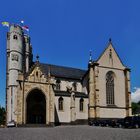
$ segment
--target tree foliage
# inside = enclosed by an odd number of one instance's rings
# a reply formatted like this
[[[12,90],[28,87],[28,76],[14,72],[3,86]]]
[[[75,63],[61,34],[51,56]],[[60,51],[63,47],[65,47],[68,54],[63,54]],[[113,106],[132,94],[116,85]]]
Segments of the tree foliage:
[[[140,114],[140,101],[137,103],[132,102],[132,114]]]
[[[0,106],[0,125],[3,124],[5,124],[6,114],[5,108]]]

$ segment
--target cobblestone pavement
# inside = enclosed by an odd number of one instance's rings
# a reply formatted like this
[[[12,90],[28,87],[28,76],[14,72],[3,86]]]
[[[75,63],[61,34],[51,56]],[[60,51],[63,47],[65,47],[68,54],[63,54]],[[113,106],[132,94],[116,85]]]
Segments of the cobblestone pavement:
[[[0,140],[140,140],[140,129],[127,129],[113,128],[101,127],[83,126],[58,126],[60,127],[45,128],[41,127],[43,128],[0,128]]]

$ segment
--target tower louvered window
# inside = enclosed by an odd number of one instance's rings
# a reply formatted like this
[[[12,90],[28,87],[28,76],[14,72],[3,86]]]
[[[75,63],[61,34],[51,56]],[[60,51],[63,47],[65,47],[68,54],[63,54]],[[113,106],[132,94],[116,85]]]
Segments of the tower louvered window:
[[[15,36],[14,34],[13,39],[17,40],[18,38],[16,34]]]
[[[106,75],[106,101],[107,105],[114,105],[115,104],[114,101],[114,73],[111,71],[109,71]]]

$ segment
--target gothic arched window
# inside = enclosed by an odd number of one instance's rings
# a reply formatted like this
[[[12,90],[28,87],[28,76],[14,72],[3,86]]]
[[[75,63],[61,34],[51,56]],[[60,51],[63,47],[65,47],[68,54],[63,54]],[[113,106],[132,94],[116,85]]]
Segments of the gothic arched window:
[[[79,102],[79,109],[82,113],[84,109],[84,99],[82,97]]]
[[[60,90],[61,87],[60,86],[61,81],[58,79],[56,81],[56,90]]]
[[[106,75],[106,101],[107,105],[114,105],[115,104],[114,101],[114,73],[111,71],[109,71]]]
[[[16,34],[15,36],[14,34],[13,39],[17,40],[18,38]]]
[[[62,97],[61,96],[58,100],[58,109],[61,111],[63,111],[64,107],[63,108],[63,103],[64,101]]]

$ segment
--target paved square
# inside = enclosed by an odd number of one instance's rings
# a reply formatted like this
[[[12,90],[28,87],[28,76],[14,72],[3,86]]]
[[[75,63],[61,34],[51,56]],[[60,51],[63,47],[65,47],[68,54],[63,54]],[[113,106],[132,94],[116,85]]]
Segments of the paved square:
[[[0,131],[0,140],[140,140],[140,129],[129,129],[111,128],[101,127],[83,126],[58,126],[60,127],[45,128],[41,127],[43,128],[1,128]]]

